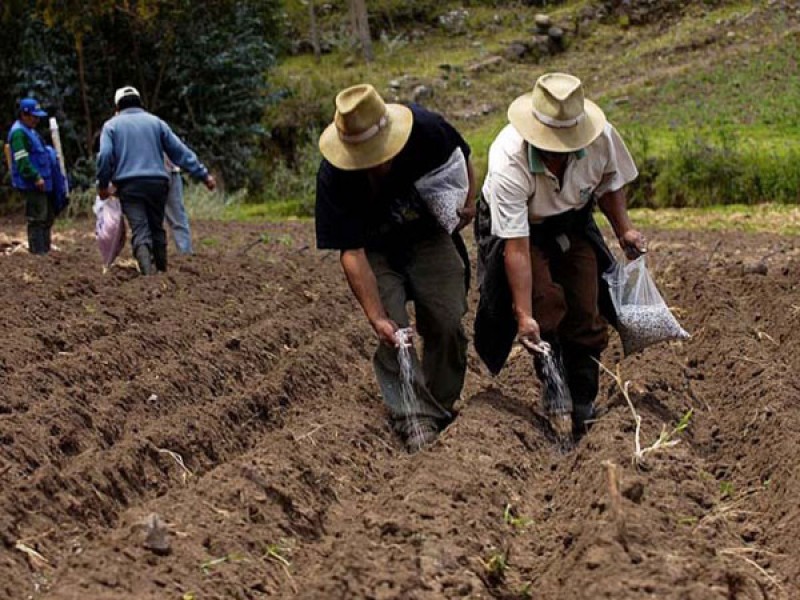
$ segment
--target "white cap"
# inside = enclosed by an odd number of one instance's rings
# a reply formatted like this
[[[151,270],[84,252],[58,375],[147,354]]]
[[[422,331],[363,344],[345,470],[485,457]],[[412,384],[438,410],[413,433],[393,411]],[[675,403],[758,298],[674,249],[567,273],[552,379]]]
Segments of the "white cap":
[[[131,86],[126,86],[116,90],[114,100],[115,105],[118,105],[120,101],[123,97],[132,96],[141,97],[137,89]]]

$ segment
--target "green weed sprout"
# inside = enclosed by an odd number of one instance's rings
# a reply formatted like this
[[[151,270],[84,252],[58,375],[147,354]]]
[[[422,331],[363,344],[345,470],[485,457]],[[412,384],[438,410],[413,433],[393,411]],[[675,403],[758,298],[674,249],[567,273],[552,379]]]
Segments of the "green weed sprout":
[[[505,505],[503,516],[504,523],[518,530],[523,530],[533,523],[532,519],[522,516],[515,516],[511,503]]]
[[[284,540],[281,540],[281,544],[269,544],[266,548],[263,557],[264,558],[278,563],[286,575],[289,582],[295,594],[299,592],[290,570],[291,563],[287,556],[292,550],[286,544]]]
[[[291,562],[284,556],[289,553],[289,549],[286,547],[279,544],[269,544],[265,551],[264,558],[266,558],[278,562],[287,568],[291,566]]]
[[[506,553],[496,550],[491,553],[488,559],[483,564],[488,581],[495,585],[501,583],[505,578],[506,572],[509,567]]]
[[[204,574],[207,575],[211,572],[213,568],[222,564],[230,562],[236,563],[237,562],[243,562],[247,560],[246,558],[239,554],[235,553],[231,553],[202,563],[200,567]]]
[[[732,499],[734,494],[734,487],[732,482],[728,481],[721,481],[719,487],[720,495],[722,499]]]

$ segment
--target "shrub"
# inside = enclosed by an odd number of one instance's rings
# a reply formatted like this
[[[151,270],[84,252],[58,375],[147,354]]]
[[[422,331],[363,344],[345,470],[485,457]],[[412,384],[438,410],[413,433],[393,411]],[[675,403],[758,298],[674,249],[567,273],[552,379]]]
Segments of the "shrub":
[[[729,129],[720,128],[712,132],[679,132],[670,139],[664,149],[655,154],[650,150],[651,144],[646,134],[626,134],[630,147],[641,173],[639,179],[631,185],[628,194],[631,206],[652,208],[667,207],[704,207],[714,205],[740,204],[751,205],[765,202],[796,203],[800,200],[800,147],[780,147],[743,140]]]
[[[315,129],[308,132],[303,143],[299,146],[294,167],[290,166],[285,159],[277,159],[271,166],[269,172],[265,174],[267,182],[258,197],[261,202],[267,203],[282,204],[281,213],[288,213],[295,216],[312,216],[314,212],[314,207],[316,188],[316,174],[320,163],[321,157],[317,144],[320,131]]]

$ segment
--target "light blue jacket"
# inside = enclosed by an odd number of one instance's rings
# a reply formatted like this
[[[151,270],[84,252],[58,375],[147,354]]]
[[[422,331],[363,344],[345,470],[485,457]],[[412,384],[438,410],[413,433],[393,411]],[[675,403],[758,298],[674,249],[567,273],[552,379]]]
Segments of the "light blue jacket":
[[[125,109],[104,124],[100,142],[100,149],[97,161],[97,172],[98,186],[105,189],[111,181],[117,183],[136,178],[161,178],[168,180],[169,176],[165,167],[164,155],[196,179],[203,180],[208,176],[208,170],[198,159],[195,153],[178,138],[164,121],[140,107]]]

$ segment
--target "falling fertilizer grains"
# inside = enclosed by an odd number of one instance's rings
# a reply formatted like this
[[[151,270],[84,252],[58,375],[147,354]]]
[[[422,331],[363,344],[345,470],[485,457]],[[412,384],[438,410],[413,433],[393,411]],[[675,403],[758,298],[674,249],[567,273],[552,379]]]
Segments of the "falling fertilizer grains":
[[[572,432],[572,414],[573,404],[570,392],[564,378],[564,368],[560,355],[556,354],[547,342],[542,342],[535,347],[535,361],[539,361],[542,388],[541,392],[543,408],[554,431],[562,445],[566,445],[566,440],[570,440]]]
[[[408,430],[406,434],[422,440],[422,432],[418,417],[419,407],[414,388],[414,372],[411,354],[413,347],[411,340],[413,331],[410,327],[398,330],[395,334],[398,342],[398,358],[401,374],[401,402]]]

